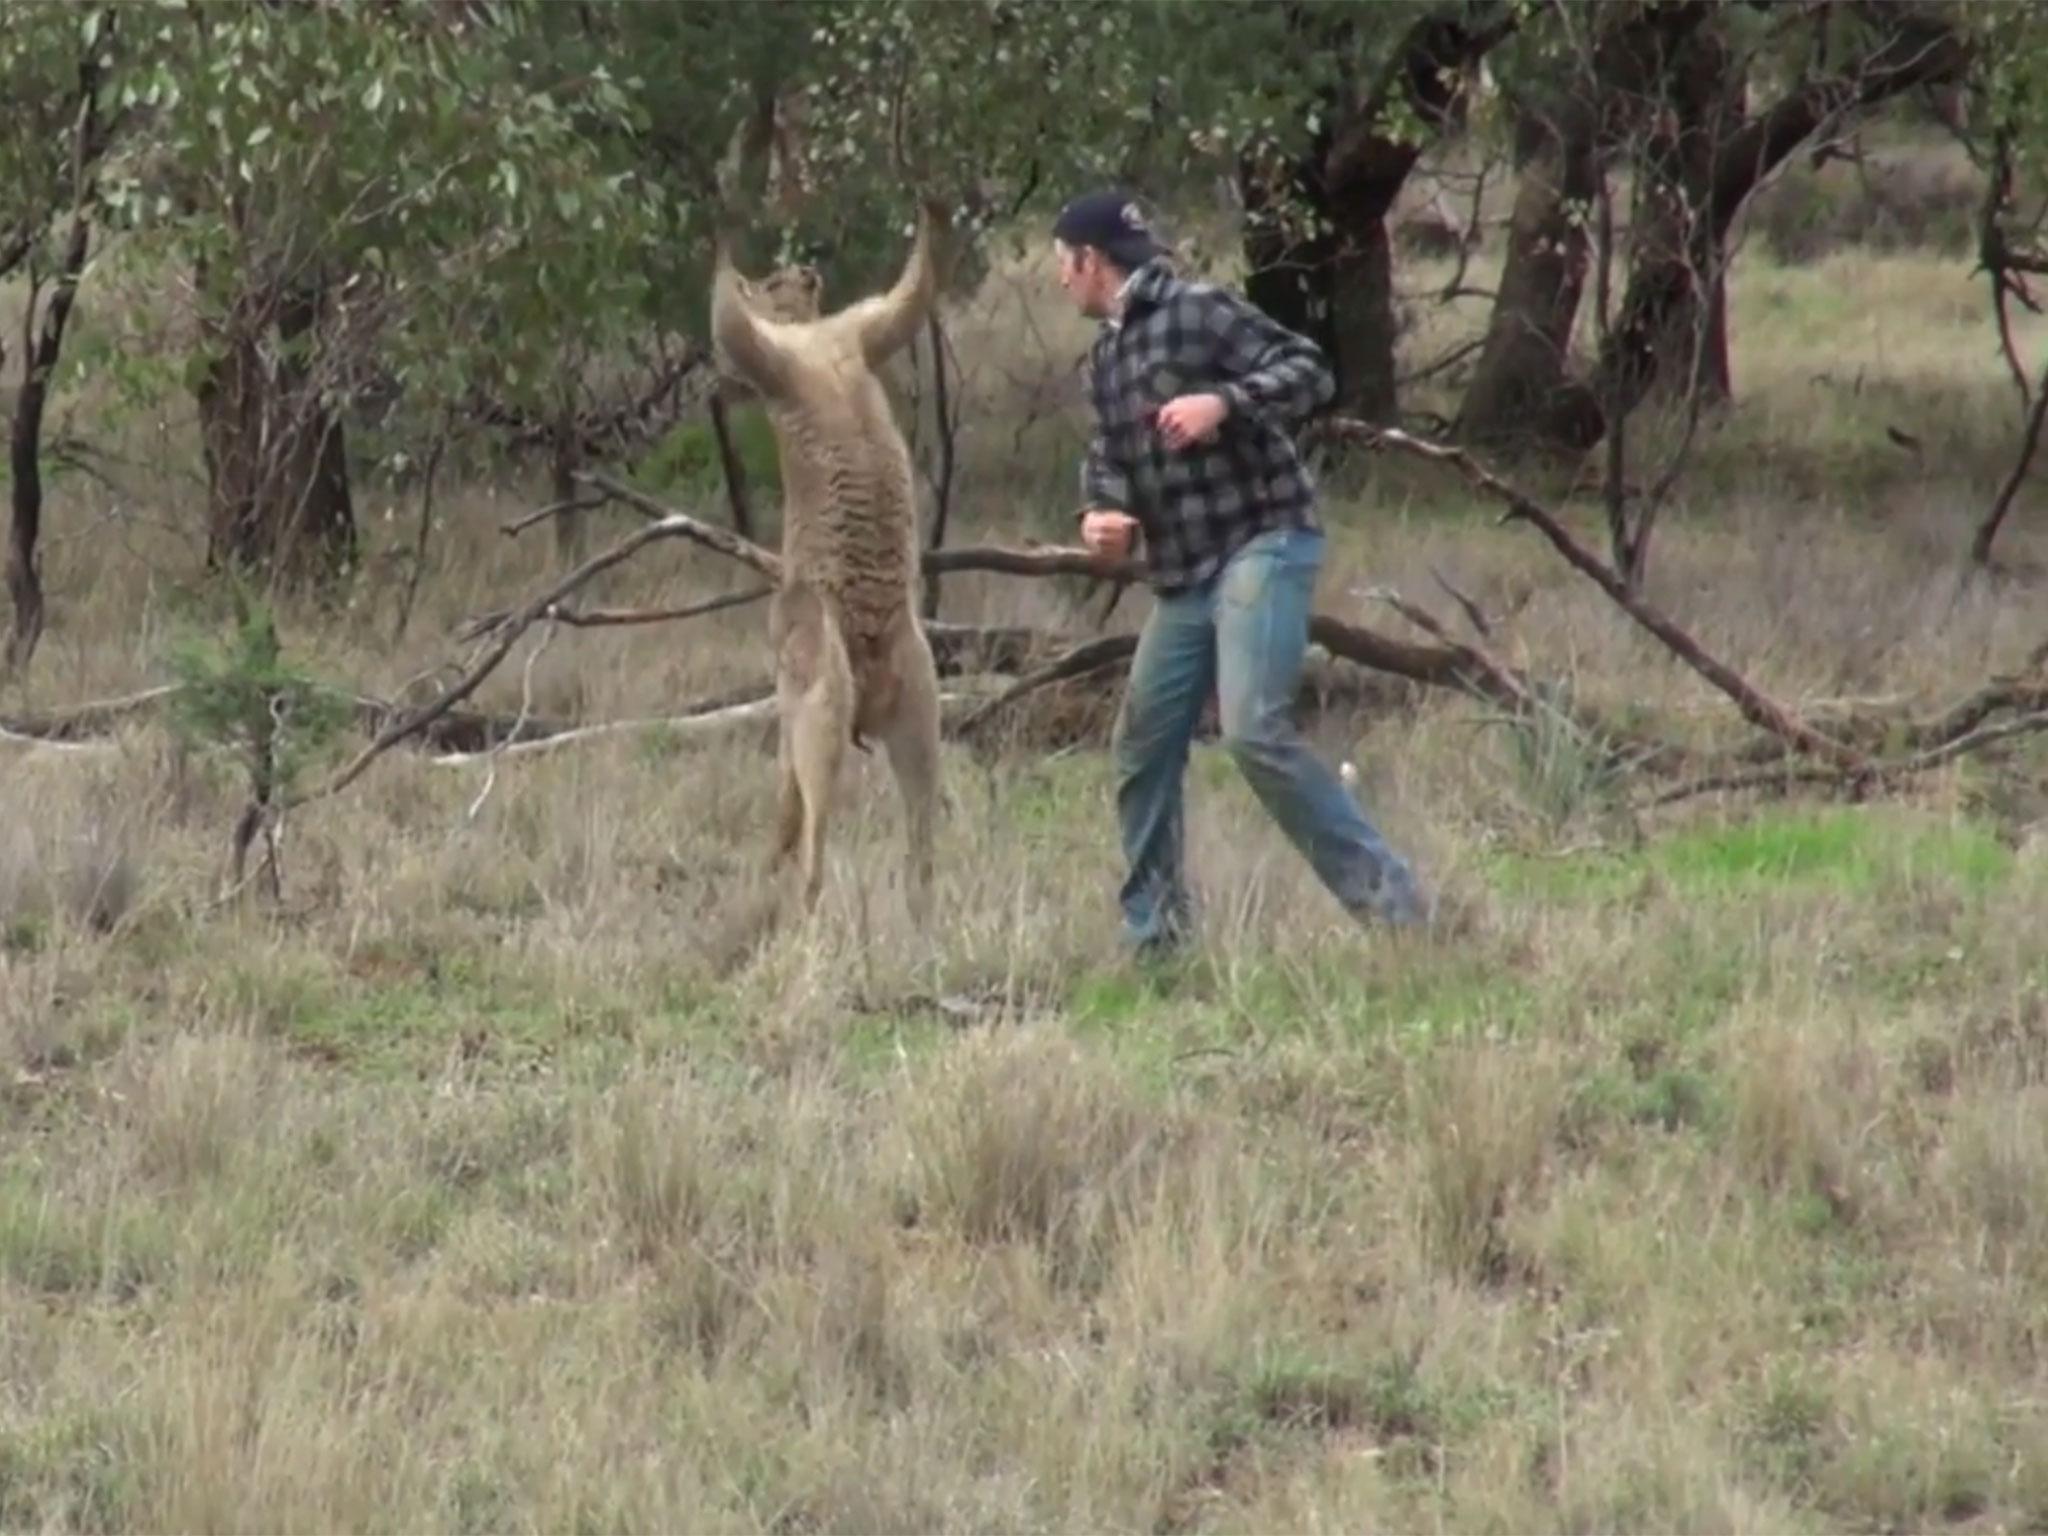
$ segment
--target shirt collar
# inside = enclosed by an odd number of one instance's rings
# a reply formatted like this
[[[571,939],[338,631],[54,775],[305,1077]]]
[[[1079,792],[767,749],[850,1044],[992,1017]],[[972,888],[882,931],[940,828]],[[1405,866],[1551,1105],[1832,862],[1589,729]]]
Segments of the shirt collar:
[[[1159,282],[1164,280],[1165,270],[1156,260],[1142,265],[1129,274],[1115,295],[1106,324],[1112,329],[1120,328],[1126,317],[1132,300],[1151,297]]]

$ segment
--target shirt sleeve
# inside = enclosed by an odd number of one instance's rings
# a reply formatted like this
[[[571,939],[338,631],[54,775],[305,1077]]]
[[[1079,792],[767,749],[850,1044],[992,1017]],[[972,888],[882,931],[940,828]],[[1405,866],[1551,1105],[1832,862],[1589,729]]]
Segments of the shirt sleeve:
[[[1082,474],[1083,510],[1109,510],[1128,511],[1130,495],[1128,475],[1108,454],[1106,436],[1099,428],[1092,434],[1085,456]]]
[[[1281,425],[1304,420],[1335,397],[1335,378],[1321,349],[1313,342],[1279,324],[1248,301],[1219,288],[1205,309],[1204,324],[1217,349],[1216,360],[1225,381],[1218,389],[1233,415],[1244,415]]]

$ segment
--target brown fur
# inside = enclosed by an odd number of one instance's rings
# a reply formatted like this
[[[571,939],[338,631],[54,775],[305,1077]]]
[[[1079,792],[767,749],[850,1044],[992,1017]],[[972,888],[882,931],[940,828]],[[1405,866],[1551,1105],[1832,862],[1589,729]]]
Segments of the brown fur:
[[[804,908],[814,907],[823,881],[823,850],[838,773],[848,741],[880,740],[902,795],[908,827],[910,896],[915,914],[926,915],[933,869],[933,833],[938,795],[939,711],[936,671],[914,604],[918,567],[914,489],[908,451],[876,369],[915,336],[936,297],[933,210],[925,208],[906,270],[890,290],[823,316],[815,272],[790,268],[758,284],[741,279],[721,246],[713,288],[712,335],[723,368],[761,397],[775,432],[784,489],[783,583],[771,607],[770,631],[780,712],[779,801],[773,863],[798,859]]]

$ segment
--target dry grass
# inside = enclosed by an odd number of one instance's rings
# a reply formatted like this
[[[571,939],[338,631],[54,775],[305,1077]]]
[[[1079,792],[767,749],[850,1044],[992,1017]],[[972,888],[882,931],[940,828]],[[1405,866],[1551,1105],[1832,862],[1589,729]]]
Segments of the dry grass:
[[[898,894],[894,797],[868,762],[816,926],[736,949],[724,921],[755,880],[770,805],[761,740],[618,739],[508,764],[474,822],[480,775],[394,754],[353,793],[287,828],[285,911],[207,906],[235,800],[139,722],[101,754],[0,756],[10,815],[0,834],[0,1527],[11,1529],[1113,1529],[1117,1530],[2016,1529],[2048,1521],[2048,1431],[2038,1392],[2048,1021],[2042,802],[1962,767],[1895,803],[1829,811],[1699,804],[1637,829],[1568,750],[1523,751],[1468,704],[1439,698],[1323,728],[1392,836],[1479,908],[1478,932],[1446,946],[1391,946],[1349,931],[1212,751],[1196,756],[1191,831],[1210,944],[1176,975],[1131,975],[1111,940],[1116,858],[1101,756],[950,762],[938,929],[910,932]],[[1782,697],[1947,696],[2038,639],[2039,585],[1957,593],[1953,563],[2015,415],[1961,264],[1839,255],[1811,269],[1748,266],[1736,286],[1737,409],[1710,429],[1652,562],[1658,597]],[[1336,496],[1328,606],[1363,615],[1367,583],[1430,597],[1435,564],[1500,612],[1526,597],[1502,648],[1601,703],[1725,733],[1726,710],[1537,546],[1438,482],[1388,466]],[[112,693],[159,677],[168,585],[191,574],[144,520],[191,511],[67,483],[53,519],[53,637],[28,689],[42,703]],[[1009,437],[1080,334],[1019,271],[960,329],[973,413],[966,518],[1002,537],[1030,530],[1008,457],[1070,485],[1061,417]],[[537,580],[546,552],[490,531],[519,498],[463,492],[411,641],[390,648],[388,592],[288,632],[322,673],[391,690],[442,654],[450,625]],[[664,632],[562,634],[535,668],[536,709],[644,715],[761,673],[755,613]],[[618,579],[609,600],[681,597],[733,579],[683,550],[657,550]],[[948,613],[1078,623],[1069,591],[959,582]],[[1927,443],[1911,463],[1882,439],[1890,420]],[[516,705],[521,652],[486,702]],[[2023,504],[2011,552],[2044,549]]]

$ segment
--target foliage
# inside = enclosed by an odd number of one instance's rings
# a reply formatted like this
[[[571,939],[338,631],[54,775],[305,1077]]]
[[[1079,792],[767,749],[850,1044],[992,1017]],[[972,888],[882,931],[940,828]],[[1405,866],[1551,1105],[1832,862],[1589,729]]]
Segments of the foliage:
[[[654,216],[655,200],[640,177],[600,162],[588,126],[631,123],[629,92],[601,65],[572,77],[541,71],[519,49],[549,8],[517,3],[492,8],[488,25],[449,20],[450,10],[419,0],[378,7],[265,7],[162,0],[129,13],[117,95],[133,126],[105,193],[112,217],[174,267],[191,272],[199,317],[218,326],[260,318],[293,297],[319,305],[318,329],[282,347],[312,363],[311,386],[335,406],[374,380],[420,401],[456,399],[481,385],[538,393],[554,359],[570,342],[600,348],[632,326],[648,281],[626,258]],[[187,383],[203,375],[205,342],[187,358]]]
[[[174,642],[168,659],[179,689],[172,697],[171,721],[178,738],[203,755],[228,762],[248,776],[257,800],[266,802],[289,793],[301,774],[320,761],[354,719],[354,705],[346,694],[323,682],[285,656],[273,612],[262,601],[247,596],[237,603],[240,615],[222,636],[189,630]]]
[[[712,498],[721,494],[725,475],[715,432],[706,420],[690,420],[677,425],[635,466],[634,479],[656,493],[679,493],[692,498]],[[735,404],[728,413],[734,443],[750,495],[765,513],[781,495],[780,465],[773,431],[765,410],[754,402]]]
[[[4,271],[16,254],[31,256],[36,242],[49,234],[54,214],[70,201],[72,139],[78,108],[81,69],[89,59],[108,52],[105,11],[58,6],[11,7],[5,26],[0,26],[0,95],[9,105],[0,116],[0,271]]]

